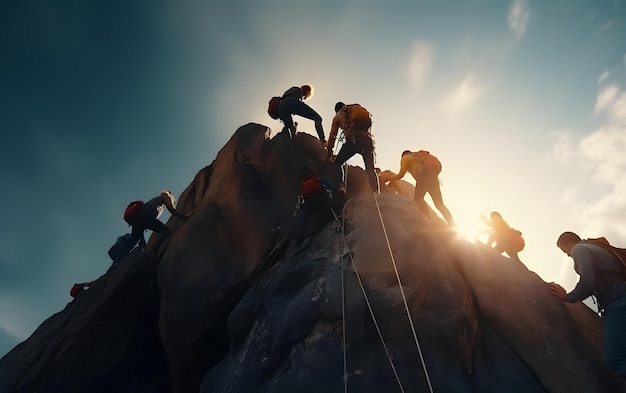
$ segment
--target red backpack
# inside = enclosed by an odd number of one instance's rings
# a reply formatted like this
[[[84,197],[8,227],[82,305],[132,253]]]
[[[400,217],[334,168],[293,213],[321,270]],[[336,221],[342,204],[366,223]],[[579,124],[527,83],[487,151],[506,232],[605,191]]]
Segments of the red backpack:
[[[124,219],[128,224],[132,224],[133,221],[137,218],[138,218],[143,208],[144,202],[140,200],[136,200],[138,201],[132,201],[127,207],[124,212]]]
[[[311,175],[304,178],[301,183],[301,195],[305,200],[311,197],[325,192],[325,189],[320,177],[315,175]]]
[[[273,96],[269,101],[268,105],[268,109],[267,111],[269,115],[272,119],[277,119],[279,118],[279,114],[278,110],[281,98],[281,97],[277,96]]]

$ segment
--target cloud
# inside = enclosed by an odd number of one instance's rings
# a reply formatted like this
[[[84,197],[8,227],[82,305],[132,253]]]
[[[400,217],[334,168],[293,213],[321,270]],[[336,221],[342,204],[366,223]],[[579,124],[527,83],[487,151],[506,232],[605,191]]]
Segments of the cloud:
[[[597,97],[594,111],[597,115],[608,110],[616,100],[621,90],[615,85],[611,85],[602,89],[599,93]],[[606,72],[602,74],[603,76]]]
[[[417,88],[418,88],[424,85],[430,72],[435,54],[434,48],[426,42],[415,42],[411,52],[411,57],[407,69],[407,74],[410,84]]]
[[[613,26],[614,22],[613,21],[609,21],[605,23],[600,27],[600,31],[604,31],[609,29]]]
[[[626,237],[626,223],[615,219],[626,215],[626,200],[623,196],[626,192],[626,157],[623,153],[626,149],[626,92],[616,85],[611,85],[599,90],[594,113],[604,116],[605,124],[592,132],[577,138],[569,131],[560,135],[553,151],[554,157],[566,167],[573,180],[569,187],[564,193],[563,198],[571,202],[572,212],[581,227],[581,236],[605,236],[618,239]]]
[[[610,77],[611,73],[609,70],[605,70],[600,76],[598,79],[598,85],[600,85],[604,82]]]
[[[509,27],[513,32],[517,38],[521,38],[525,33],[530,16],[530,8],[525,0],[514,0],[511,4],[509,9],[508,20]]]
[[[621,122],[626,121],[626,92],[622,90],[616,85],[612,84],[602,89],[599,93],[596,101],[594,113],[597,115],[606,114],[610,122]]]
[[[484,93],[485,87],[476,77],[472,72],[468,73],[446,101],[444,105],[447,109],[454,112],[458,112],[462,111],[471,105],[480,98]]]
[[[572,137],[572,133],[568,131],[562,131],[557,133],[557,139],[553,149],[553,155],[556,161],[566,165],[575,160],[575,156],[574,142]]]

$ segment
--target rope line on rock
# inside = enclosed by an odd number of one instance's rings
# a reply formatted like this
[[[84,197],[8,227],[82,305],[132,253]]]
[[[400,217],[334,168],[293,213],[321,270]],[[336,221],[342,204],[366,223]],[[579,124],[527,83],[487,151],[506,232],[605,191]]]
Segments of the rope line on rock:
[[[401,391],[405,392],[399,376],[388,348],[386,344],[379,325],[368,297],[359,273],[356,267],[353,263],[353,257],[348,245],[344,230],[345,226],[345,203],[342,209],[342,217],[341,226],[342,244],[341,248],[342,252],[341,258],[342,270],[342,316],[344,331],[343,330],[344,370],[344,388],[346,393],[347,393],[347,381],[348,377],[347,368],[346,326],[345,325],[345,295],[344,272],[345,268],[344,259],[346,248],[350,259],[350,263],[353,268],[366,303],[376,329],[393,372],[395,376]],[[347,191],[347,168],[345,168],[346,164],[344,164],[344,178],[342,179]],[[331,206],[331,210],[337,221],[339,220]]]
[[[383,231],[390,255],[396,276],[400,291],[401,292],[404,305],[412,332],[416,345],[420,359],[428,385],[430,393],[433,393],[433,389],[427,369],[421,348],[412,319],[404,291],[390,243],[384,222],[378,201],[377,193],[373,193],[374,199],[379,216]]]
[[[347,366],[347,351],[345,307],[345,297],[344,262],[345,249],[344,248],[345,241],[342,241],[341,250],[341,281],[342,303],[342,333],[343,355],[343,369],[344,391],[346,393],[348,392],[348,387],[347,383],[348,379]],[[342,219],[340,223],[342,239],[345,239],[345,234],[344,230],[345,226],[345,202],[342,206]],[[336,221],[339,221],[331,205],[330,209]]]

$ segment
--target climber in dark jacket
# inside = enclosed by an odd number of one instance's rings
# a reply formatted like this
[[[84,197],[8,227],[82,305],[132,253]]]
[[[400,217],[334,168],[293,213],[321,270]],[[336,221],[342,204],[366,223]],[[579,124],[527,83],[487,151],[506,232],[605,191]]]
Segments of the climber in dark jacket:
[[[294,215],[296,218],[294,232],[297,244],[300,244],[308,234],[306,231],[309,218],[316,212],[322,212],[331,213],[336,221],[341,214],[345,200],[338,194],[332,184],[328,179],[313,172],[308,172],[302,178],[300,192]]]
[[[182,219],[186,219],[191,215],[186,215],[175,209],[175,197],[169,190],[164,190],[157,196],[144,203],[139,213],[132,217],[128,221],[132,228],[131,239],[126,250],[121,255],[127,255],[139,241],[141,247],[145,247],[146,243],[143,235],[144,231],[148,229],[160,234],[153,248],[152,253],[156,256],[160,247],[170,234],[168,227],[158,219],[165,208],[174,216]]]
[[[312,85],[306,84],[300,87],[295,86],[290,88],[282,95],[279,106],[279,119],[283,122],[284,126],[282,132],[287,133],[290,139],[294,138],[296,131],[292,115],[298,115],[314,121],[316,131],[321,142],[324,144],[326,143],[321,116],[303,101],[313,96],[314,92]]]
[[[575,271],[580,275],[580,279],[573,290],[568,293],[562,286],[553,282],[548,284],[549,288],[553,295],[563,301],[573,303],[584,300],[592,295],[596,297],[604,322],[604,335],[605,357],[608,367],[626,380],[626,336],[624,332],[626,328],[626,284],[624,273],[624,267],[621,262],[606,249],[581,238],[573,232],[563,232],[557,240],[557,246],[565,253],[573,259]]]

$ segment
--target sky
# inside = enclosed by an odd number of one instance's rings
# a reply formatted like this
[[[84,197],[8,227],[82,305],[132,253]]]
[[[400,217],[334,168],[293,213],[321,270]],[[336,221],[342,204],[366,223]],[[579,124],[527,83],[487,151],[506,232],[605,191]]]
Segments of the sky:
[[[335,102],[359,103],[372,112],[378,168],[397,171],[403,150],[428,150],[443,161],[441,180],[444,199],[465,237],[484,241],[478,217],[497,210],[511,226],[522,231],[526,245],[519,258],[543,279],[572,289],[577,281],[571,260],[554,245],[559,234],[569,229],[585,237],[606,236],[612,243],[626,248],[626,82],[626,0],[477,0],[471,1],[433,0],[285,1],[115,0],[61,1],[26,0],[2,3],[0,15],[0,130],[0,182],[4,205],[0,253],[0,357],[31,335],[43,321],[67,305],[71,284],[99,278],[112,263],[106,253],[117,237],[129,231],[121,215],[129,200],[149,199],[167,188],[178,197],[202,167],[208,166],[238,127],[254,121],[278,132],[283,125],[266,114],[268,99],[294,85],[313,84],[316,94],[306,102],[320,113],[328,136]],[[297,117],[300,131],[316,135],[311,121]],[[359,155],[348,162],[363,167]]]

